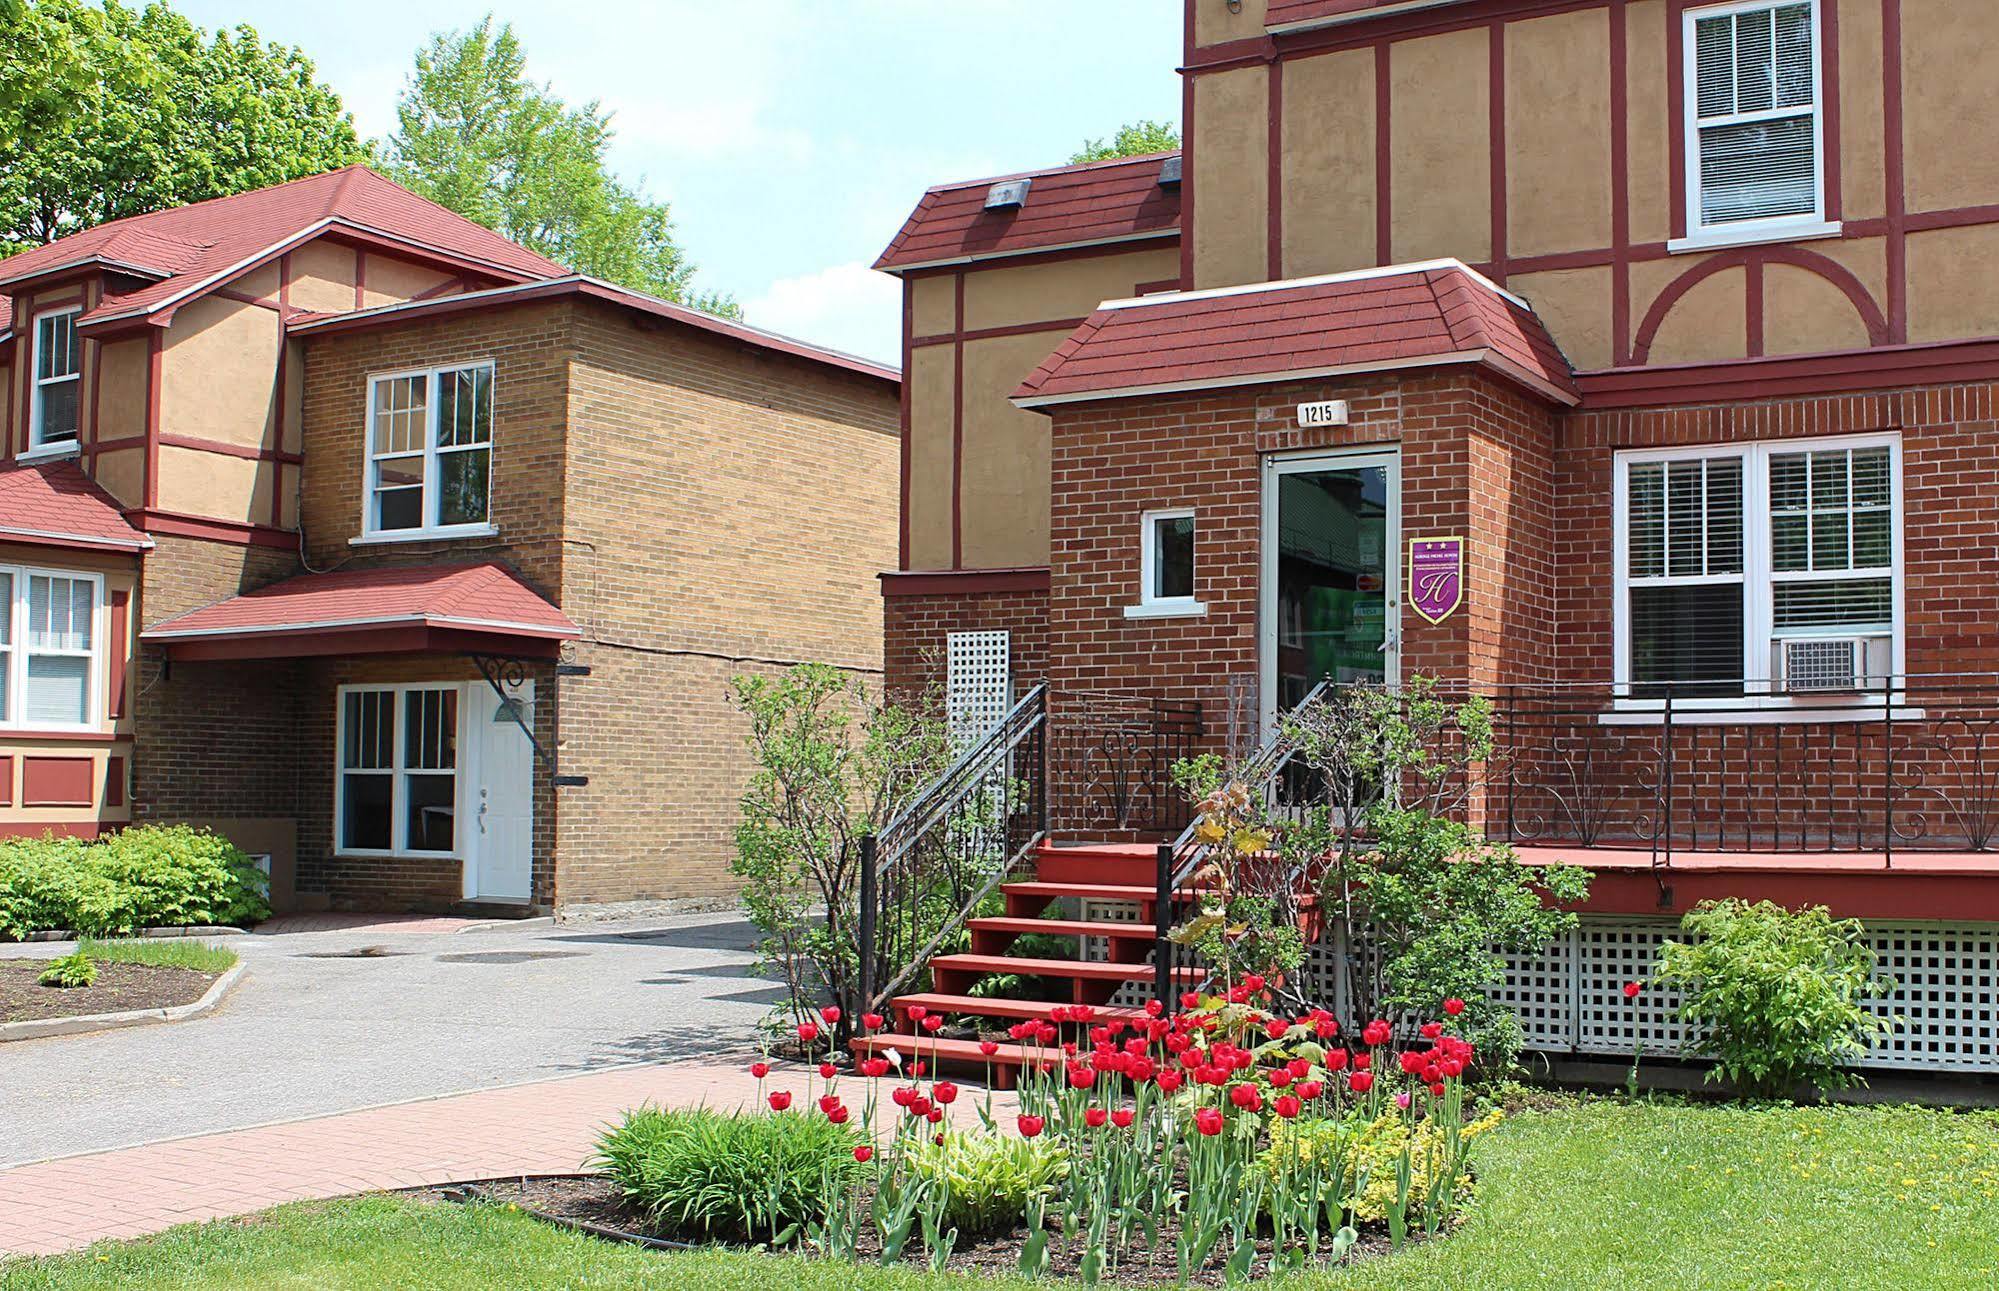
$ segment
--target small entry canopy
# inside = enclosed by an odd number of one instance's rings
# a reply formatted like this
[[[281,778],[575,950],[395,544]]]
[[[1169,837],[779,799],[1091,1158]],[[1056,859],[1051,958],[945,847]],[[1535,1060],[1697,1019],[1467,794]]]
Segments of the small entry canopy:
[[[141,633],[141,641],[164,647],[170,659],[187,661],[284,658],[393,653],[473,654],[553,659],[562,641],[580,636],[580,631],[560,610],[500,563],[480,563],[352,570],[300,575],[160,622]]]

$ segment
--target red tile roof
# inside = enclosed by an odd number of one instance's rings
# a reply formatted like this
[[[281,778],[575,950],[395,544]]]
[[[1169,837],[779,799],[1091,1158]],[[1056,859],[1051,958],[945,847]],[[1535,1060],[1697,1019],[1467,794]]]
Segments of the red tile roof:
[[[895,367],[730,320],[581,275],[387,305],[343,313],[295,314],[288,325],[289,333],[305,336],[387,325],[478,308],[497,307],[565,295],[587,295],[765,350],[782,353],[890,382],[900,382],[901,374]]]
[[[1178,153],[1160,153],[942,185],[929,189],[874,267],[892,272],[936,263],[954,263],[1070,246],[1177,236],[1180,214],[1180,186],[1158,184],[1162,164]],[[1034,180],[1025,204],[1016,209],[988,211],[983,208],[988,191],[995,183],[1022,178]]]
[[[300,635],[326,632],[409,627],[452,628],[549,639],[573,638],[581,634],[571,620],[507,568],[493,561],[474,564],[355,569],[302,575],[157,623],[142,634],[143,639],[166,642],[281,634]]]
[[[1023,407],[1153,393],[1267,383],[1313,376],[1455,362],[1479,362],[1543,397],[1572,405],[1578,399],[1571,371],[1551,337],[1525,303],[1457,261],[1438,261],[1286,282],[1106,302],[1034,371],[1011,397]]]
[[[1462,2],[1459,0],[1271,0],[1266,11],[1266,28],[1275,31],[1330,24],[1342,21],[1357,21],[1375,11],[1407,11],[1442,7]]]
[[[71,461],[0,466],[0,541],[100,550],[140,551],[154,546],[151,540],[127,523],[117,502]]]
[[[80,264],[105,263],[156,279],[122,295],[107,297],[85,316],[83,324],[148,314],[177,305],[182,297],[221,283],[247,262],[307,232],[330,223],[492,269],[499,278],[534,279],[562,276],[567,269],[359,165],[254,191],[112,221],[0,261],[0,286]],[[12,302],[0,294],[0,330],[8,325]]]

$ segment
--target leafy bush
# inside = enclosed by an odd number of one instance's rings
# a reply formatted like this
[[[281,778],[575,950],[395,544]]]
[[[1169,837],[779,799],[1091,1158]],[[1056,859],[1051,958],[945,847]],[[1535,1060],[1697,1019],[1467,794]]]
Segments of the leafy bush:
[[[69,929],[88,935],[124,935],[145,927],[248,923],[269,917],[264,878],[247,855],[222,836],[185,825],[134,827],[98,840],[47,837],[0,841],[0,934],[17,938],[38,930]]]
[[[1033,1198],[1052,1198],[1070,1174],[1066,1147],[1051,1139],[1034,1140],[982,1133],[945,1136],[944,1142],[920,1141],[908,1160],[913,1177],[931,1184],[943,1183],[948,1190],[947,1222],[964,1232],[981,1234],[1007,1230],[1020,1220]]]
[[[45,987],[66,988],[76,988],[89,987],[95,983],[97,972],[96,965],[88,955],[80,950],[51,961],[38,978],[39,984]]]
[[[642,1106],[599,1138],[597,1163],[612,1177],[627,1201],[657,1233],[786,1244],[798,1236],[806,1222],[823,1216],[830,1197],[862,1170],[852,1151],[862,1141],[858,1130],[799,1112],[735,1115],[703,1109],[668,1110]]]
[[[1663,943],[1656,979],[1683,992],[1681,1015],[1691,1028],[1689,1046],[1717,1059],[1707,1078],[1728,1080],[1751,1094],[1783,1096],[1804,1085],[1820,1092],[1865,1082],[1844,1065],[1865,1056],[1867,1040],[1891,1027],[1860,1004],[1893,991],[1892,979],[1876,978],[1874,953],[1863,943],[1858,920],[1835,920],[1823,906],[1793,912],[1766,900],[1753,904],[1733,899],[1700,904],[1683,916],[1682,929],[1691,940]]]

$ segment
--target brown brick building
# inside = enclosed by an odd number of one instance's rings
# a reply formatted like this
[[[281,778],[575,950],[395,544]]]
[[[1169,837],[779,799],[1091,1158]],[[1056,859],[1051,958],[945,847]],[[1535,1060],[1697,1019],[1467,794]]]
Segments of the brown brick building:
[[[1977,287],[1999,261],[1999,168],[1961,125],[1992,110],[1966,63],[1999,32],[1991,7],[1966,0],[1185,0],[1183,152],[944,185],[926,195],[878,263],[905,283],[907,400],[901,564],[884,578],[891,682],[943,681],[962,711],[983,711],[1045,679],[1057,749],[1064,694],[1117,694],[1198,727],[1211,747],[1252,736],[1317,683],[1436,677],[1500,704],[1504,771],[1477,808],[1496,836],[1597,865],[1599,911],[1650,915],[1726,891],[1825,901],[1865,917],[1999,919],[1990,713],[1999,700],[1994,484],[1999,481],[1999,308]],[[1095,823],[1056,814],[1057,837],[1097,837]],[[1162,776],[1163,753],[1119,774]],[[1841,875],[1893,866],[1895,883]]]
[[[871,676],[881,669],[882,618],[873,575],[894,558],[898,377],[893,370],[575,276],[359,168],[110,225],[0,263],[0,374],[8,464],[0,473],[0,698],[0,780],[0,831],[92,833],[140,819],[210,823],[270,860],[281,907],[546,909],[559,905],[723,899],[746,757],[726,690],[733,675],[815,659]]]

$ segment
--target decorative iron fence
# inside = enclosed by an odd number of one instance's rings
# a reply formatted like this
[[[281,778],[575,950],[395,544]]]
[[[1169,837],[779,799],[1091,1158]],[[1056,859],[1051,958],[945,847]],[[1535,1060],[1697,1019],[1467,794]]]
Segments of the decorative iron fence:
[[[1051,701],[1050,764],[1058,798],[1057,818],[1063,831],[1088,836],[1176,833],[1189,824],[1190,808],[1172,780],[1173,764],[1200,751],[1204,730],[1202,705],[1195,702],[1170,701],[1133,691],[1060,691]]]

